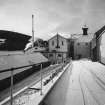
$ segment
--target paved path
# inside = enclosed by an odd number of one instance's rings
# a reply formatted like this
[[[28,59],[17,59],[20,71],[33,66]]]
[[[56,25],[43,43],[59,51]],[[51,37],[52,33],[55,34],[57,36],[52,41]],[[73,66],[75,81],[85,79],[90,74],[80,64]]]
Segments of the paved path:
[[[73,61],[72,72],[70,67],[63,75],[61,78],[46,97],[45,98],[43,101],[44,104],[47,105],[105,105],[105,66],[104,66],[101,64],[96,62],[96,63],[90,61],[83,60],[79,61]]]

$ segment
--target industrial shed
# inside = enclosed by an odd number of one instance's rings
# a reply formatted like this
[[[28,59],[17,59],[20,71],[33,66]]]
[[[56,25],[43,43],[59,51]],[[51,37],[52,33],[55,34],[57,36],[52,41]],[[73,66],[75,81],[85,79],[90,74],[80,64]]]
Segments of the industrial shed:
[[[14,77],[14,83],[18,82],[23,79],[39,70],[40,70],[40,65],[36,65],[42,63],[43,61],[43,68],[50,65],[50,62],[48,62],[48,59],[44,57],[41,53],[34,53],[26,54],[20,53],[16,54],[18,53],[14,54],[16,53],[12,53],[8,55],[4,54],[6,55],[0,55],[0,71],[3,70],[4,70],[4,71],[12,68],[16,68],[24,66],[26,66],[30,65],[35,64],[35,66],[26,67],[19,69],[13,71]],[[3,84],[1,85],[0,86],[0,90],[2,90],[2,88],[5,88],[9,86],[10,84],[10,78],[11,72],[10,71],[6,72],[0,73],[0,84]]]

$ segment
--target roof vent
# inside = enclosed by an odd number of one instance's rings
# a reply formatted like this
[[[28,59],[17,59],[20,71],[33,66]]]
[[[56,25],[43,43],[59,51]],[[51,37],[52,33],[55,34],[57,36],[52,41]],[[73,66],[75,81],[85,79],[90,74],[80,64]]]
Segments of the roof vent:
[[[88,28],[85,24],[82,28],[83,32],[83,35],[88,35],[88,31],[87,33],[88,29]]]

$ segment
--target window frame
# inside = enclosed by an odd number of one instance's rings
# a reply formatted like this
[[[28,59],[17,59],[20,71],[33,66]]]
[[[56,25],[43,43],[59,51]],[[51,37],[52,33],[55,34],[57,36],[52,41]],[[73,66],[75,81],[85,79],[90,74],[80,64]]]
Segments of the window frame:
[[[62,55],[60,54],[58,54],[58,57],[62,57]]]
[[[79,46],[80,44],[78,41],[77,45]]]
[[[85,45],[88,46],[88,43],[86,41]]]
[[[54,39],[52,42],[52,46],[54,46]]]
[[[64,41],[62,41],[62,46],[64,46]]]

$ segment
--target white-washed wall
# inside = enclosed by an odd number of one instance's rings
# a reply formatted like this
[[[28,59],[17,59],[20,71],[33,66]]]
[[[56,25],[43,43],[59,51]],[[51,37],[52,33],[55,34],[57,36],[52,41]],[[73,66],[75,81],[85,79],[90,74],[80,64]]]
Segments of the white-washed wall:
[[[99,57],[101,58],[99,58],[101,62],[105,64],[105,33],[103,33],[99,39],[100,44],[99,47]]]

